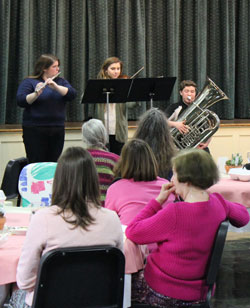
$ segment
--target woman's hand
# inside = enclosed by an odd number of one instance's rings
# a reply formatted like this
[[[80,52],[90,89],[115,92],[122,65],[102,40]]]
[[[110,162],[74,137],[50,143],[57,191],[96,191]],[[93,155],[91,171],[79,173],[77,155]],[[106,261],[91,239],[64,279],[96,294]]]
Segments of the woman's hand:
[[[38,96],[43,92],[44,88],[45,87],[43,82],[39,82],[36,86],[35,91],[36,92]]]
[[[57,83],[52,80],[52,78],[50,78],[46,80],[46,84],[52,89],[56,91],[62,95],[63,96],[65,96],[67,94],[68,90],[68,88],[63,86],[58,85]]]
[[[43,91],[44,89],[44,83],[41,82],[37,84],[35,88],[35,91],[27,95],[26,98],[27,103],[31,105],[39,96]]]
[[[45,85],[47,85],[52,89],[56,90],[57,89],[57,85],[53,80],[52,78],[48,78],[45,83],[47,84]]]
[[[162,205],[168,198],[170,194],[175,192],[175,188],[173,183],[165,183],[167,184],[163,184],[161,189],[160,193],[156,199],[156,201],[157,201]]]

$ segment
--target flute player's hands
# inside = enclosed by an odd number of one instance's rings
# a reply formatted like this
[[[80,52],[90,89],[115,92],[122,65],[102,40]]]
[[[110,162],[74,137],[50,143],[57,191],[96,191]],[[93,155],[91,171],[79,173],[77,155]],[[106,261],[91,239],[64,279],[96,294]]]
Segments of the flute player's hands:
[[[59,85],[50,78],[46,80],[46,84],[52,89],[56,91],[62,95],[63,96],[65,96],[68,92],[68,88],[63,86]]]
[[[43,92],[44,88],[44,83],[43,82],[39,82],[36,86],[35,88],[35,92],[36,92],[38,96]]]
[[[57,90],[58,84],[57,86],[56,82],[53,81],[52,78],[48,78],[46,81],[46,85],[48,85],[51,89],[56,90]]]
[[[34,92],[31,93],[26,96],[26,99],[27,103],[31,105],[35,100],[36,102],[36,100],[43,91],[44,87],[44,83],[41,82],[37,84],[35,88]]]

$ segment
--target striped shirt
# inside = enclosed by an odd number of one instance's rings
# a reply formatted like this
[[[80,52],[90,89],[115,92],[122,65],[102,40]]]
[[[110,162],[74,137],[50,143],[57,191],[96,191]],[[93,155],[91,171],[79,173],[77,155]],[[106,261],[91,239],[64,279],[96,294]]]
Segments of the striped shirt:
[[[102,206],[104,206],[106,195],[107,190],[111,184],[114,179],[114,176],[113,169],[119,158],[119,156],[113,153],[106,151],[98,149],[88,149],[89,152],[93,158],[96,165],[97,170],[99,178],[100,189]]]

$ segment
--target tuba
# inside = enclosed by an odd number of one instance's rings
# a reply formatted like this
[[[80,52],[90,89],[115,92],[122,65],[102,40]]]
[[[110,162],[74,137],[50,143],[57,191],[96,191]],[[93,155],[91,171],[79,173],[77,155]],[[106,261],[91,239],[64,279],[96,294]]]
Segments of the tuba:
[[[220,120],[218,116],[213,112],[206,109],[210,107],[215,103],[221,100],[229,99],[228,98],[225,93],[209,78],[208,78],[203,89],[202,90],[191,105],[188,107],[178,120],[178,122],[185,121],[185,125],[189,125],[189,131],[185,134],[180,133],[177,128],[172,128],[170,132],[174,140],[175,145],[180,149],[192,148],[197,147],[200,143],[204,142],[210,138],[219,128]]]

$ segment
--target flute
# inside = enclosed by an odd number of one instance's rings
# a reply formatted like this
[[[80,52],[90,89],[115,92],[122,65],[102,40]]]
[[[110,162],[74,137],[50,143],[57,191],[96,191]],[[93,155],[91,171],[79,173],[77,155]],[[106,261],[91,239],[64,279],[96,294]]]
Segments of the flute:
[[[47,82],[46,80],[43,84],[36,89],[35,88],[35,93],[37,93],[42,89],[46,87],[47,83]],[[54,76],[50,79],[53,80],[57,77],[58,77],[61,72],[58,73]]]

